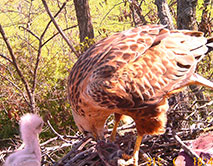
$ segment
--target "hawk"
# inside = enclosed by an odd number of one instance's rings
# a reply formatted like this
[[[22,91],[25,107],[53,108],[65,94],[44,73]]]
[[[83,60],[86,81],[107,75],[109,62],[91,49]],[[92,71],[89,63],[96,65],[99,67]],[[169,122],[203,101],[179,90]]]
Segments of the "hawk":
[[[38,135],[41,133],[42,129],[44,123],[42,119],[39,115],[35,114],[27,113],[21,117],[20,124],[20,129],[21,137],[23,141],[24,147],[24,149],[20,150],[19,150],[8,156],[4,165],[5,166],[40,166],[41,164],[41,153]]]
[[[211,49],[212,39],[205,39],[202,32],[198,32],[185,30],[168,30],[162,25],[148,25],[130,29],[113,35],[98,42],[81,55],[73,67],[68,78],[68,97],[72,107],[72,112],[75,122],[79,129],[86,135],[91,135],[97,139],[102,139],[104,135],[104,128],[105,122],[109,115],[115,113],[115,123],[113,131],[111,135],[113,141],[115,138],[117,125],[124,115],[128,115],[135,121],[137,132],[137,137],[132,158],[133,164],[137,166],[139,149],[142,139],[145,134],[159,134],[164,132],[167,119],[166,112],[169,107],[167,100],[168,96],[176,92],[180,89],[191,84],[197,84],[206,86],[213,89],[213,83],[195,73],[195,69],[197,64],[205,55]]]

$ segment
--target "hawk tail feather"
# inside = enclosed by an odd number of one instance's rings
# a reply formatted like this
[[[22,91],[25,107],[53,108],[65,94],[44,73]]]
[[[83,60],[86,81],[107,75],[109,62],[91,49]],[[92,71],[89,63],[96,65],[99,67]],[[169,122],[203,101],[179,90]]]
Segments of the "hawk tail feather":
[[[191,81],[195,84],[200,85],[207,87],[211,89],[213,89],[213,82],[210,81],[199,75],[195,73],[190,77]]]

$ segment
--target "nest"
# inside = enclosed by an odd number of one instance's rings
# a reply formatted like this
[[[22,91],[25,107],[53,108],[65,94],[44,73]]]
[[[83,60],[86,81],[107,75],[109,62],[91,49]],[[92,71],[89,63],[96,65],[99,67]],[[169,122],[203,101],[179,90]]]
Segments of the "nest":
[[[49,165],[58,166],[109,166],[113,166],[122,165],[122,158],[124,154],[130,155],[132,154],[136,138],[135,135],[137,134],[133,131],[129,131],[122,135],[117,135],[115,142],[111,142],[106,140],[96,142],[91,138],[83,138],[78,139],[73,146],[71,151],[58,161]],[[175,134],[170,133],[168,130],[165,134],[158,136],[145,136],[141,145],[139,156],[140,159],[138,164],[141,166],[149,165],[158,166],[162,165],[173,166],[178,156],[178,160],[183,160],[179,156],[183,156],[191,161],[190,157],[191,158],[197,157],[197,161],[201,162],[201,157],[193,153],[193,149],[186,148],[192,144],[192,140],[182,142],[179,137]],[[209,132],[212,136],[202,136],[202,141],[198,140],[197,143],[201,142],[202,144],[204,138],[213,139],[213,132]],[[181,151],[181,147],[184,149],[184,155],[183,152],[179,153]],[[213,154],[204,154],[209,155],[213,158]],[[212,150],[213,144],[209,146]],[[202,155],[205,153],[200,153],[200,150],[197,151]],[[146,160],[144,160],[144,156],[146,156]],[[205,160],[203,163],[205,164]],[[183,162],[179,161],[177,162]]]
[[[158,166],[162,165],[169,166],[173,166],[175,161],[179,154],[185,157],[182,152],[187,153],[192,159],[194,158],[201,163],[201,161],[204,166],[209,160],[200,161],[203,157],[201,156],[210,156],[210,160],[213,158],[213,154],[210,150],[209,154],[205,154],[206,149],[203,149],[203,153],[196,153],[196,150],[192,150],[191,146],[193,141],[195,140],[204,133],[209,133],[213,136],[212,100],[210,98],[207,100],[194,100],[194,102],[187,102],[192,101],[194,95],[181,93],[180,95],[170,98],[169,102],[170,104],[170,109],[168,112],[168,120],[165,133],[161,135],[155,136],[146,135],[143,139],[140,149],[138,165],[142,166],[149,165]],[[112,128],[105,134],[106,139],[98,142],[90,138],[81,136],[77,133],[73,136],[61,135],[55,131],[51,124],[48,122],[50,128],[57,136],[46,141],[40,144],[42,152],[42,166],[117,166],[122,160],[124,154],[131,155],[133,151],[137,134],[134,123],[118,127],[118,133],[115,142],[110,142],[109,139]],[[14,150],[8,149],[0,152],[0,160],[3,161],[6,156]],[[109,126],[113,123],[113,119],[106,124]],[[212,143],[212,141],[207,141],[207,143]],[[17,148],[17,144],[13,146]],[[213,149],[213,145],[209,146]],[[145,156],[146,160],[143,159]]]
[[[211,110],[212,100],[201,101],[196,100],[190,104],[188,101],[195,96],[188,94],[183,93],[170,99],[170,109],[168,112],[168,121],[165,133],[161,135],[155,136],[146,135],[143,139],[140,150],[139,156],[139,160],[138,164],[141,166],[150,165],[156,166],[160,165],[173,166],[175,161],[178,156],[180,152],[184,150],[192,158],[197,158],[198,161],[203,159],[193,152],[190,147],[191,143],[203,133],[213,130],[212,123],[213,125],[212,116],[212,108]],[[101,141],[97,142],[91,138],[87,138],[76,136],[76,140],[72,144],[71,150],[58,160],[48,165],[59,166],[67,166],[71,165],[82,166],[115,166],[119,164],[124,154],[131,155],[133,151],[136,138],[137,134],[135,128],[135,124],[133,123],[127,126],[118,127],[118,133],[115,142],[110,142],[109,136],[111,132],[106,133],[106,140]],[[204,166],[206,161],[202,161]],[[145,156],[146,160],[143,160]]]

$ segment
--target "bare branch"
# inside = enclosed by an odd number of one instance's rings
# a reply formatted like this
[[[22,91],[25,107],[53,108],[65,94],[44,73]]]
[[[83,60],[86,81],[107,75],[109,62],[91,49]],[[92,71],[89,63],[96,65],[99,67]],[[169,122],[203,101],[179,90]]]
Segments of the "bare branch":
[[[65,141],[64,136],[61,135],[57,132],[56,131],[52,126],[49,121],[49,119],[47,122],[52,131],[62,140],[67,143],[69,143],[71,142],[66,140]]]
[[[30,89],[28,83],[25,79],[18,65],[14,54],[12,49],[10,45],[3,29],[0,23],[0,32],[7,47],[10,54],[12,60],[12,64],[13,64],[18,74],[21,79],[21,80],[25,87],[28,97],[30,101],[30,105],[32,109],[32,111],[34,111],[32,107],[32,96],[30,92]]]
[[[1,57],[5,59],[11,63],[13,63],[11,60],[2,54],[0,54]]]
[[[44,30],[40,37],[38,37],[33,33],[29,30],[27,28],[28,32],[29,32],[39,40],[39,46],[38,50],[37,57],[34,70],[32,87],[31,91],[32,95],[32,106],[35,107],[35,92],[37,80],[37,73],[39,65],[40,58],[41,54],[41,50],[44,45],[43,43],[42,45],[42,41],[45,34],[48,29],[49,26],[52,21],[53,20],[50,20]],[[66,2],[65,2],[60,9],[56,14],[54,17],[55,17],[59,14],[66,4]]]
[[[104,20],[115,7],[125,2],[120,2],[116,4],[104,15],[104,16],[101,21],[99,27],[101,26]]]
[[[34,69],[33,80],[31,92],[32,96],[32,105],[35,110],[35,94],[34,94],[36,86],[37,78],[37,72],[39,64],[41,54],[41,50],[42,46],[41,47],[42,43],[42,39],[40,39],[39,42],[39,46],[37,56],[35,67]]]
[[[78,149],[83,143],[88,142],[89,139],[91,142],[91,137],[86,137],[84,138],[76,143],[77,144],[74,144],[71,151],[69,152],[61,159],[56,163],[52,166],[59,166],[62,162],[63,164],[63,161],[67,160],[67,157],[68,159],[70,155],[74,153],[74,152],[78,150]]]
[[[24,93],[22,91],[16,84],[6,77],[4,76],[0,73],[0,76],[6,80],[19,91],[22,95],[26,103],[30,106],[31,106],[29,102],[28,102],[26,97]]]
[[[34,108],[35,106],[35,95],[34,93],[36,88],[37,76],[37,72],[39,65],[40,58],[41,54],[41,50],[44,45],[55,36],[53,34],[53,37],[48,39],[45,43],[42,43],[43,38],[45,34],[48,29],[48,28],[52,21],[53,21],[53,23],[57,25],[56,22],[54,23],[55,20],[53,19],[58,16],[58,15],[62,10],[65,7],[66,3],[65,1],[62,6],[61,6],[59,10],[54,16],[55,17],[51,17],[54,18],[50,20],[46,26],[43,32],[40,37],[41,38],[37,37],[37,38],[39,41],[39,46],[38,50],[37,57],[34,70],[33,79],[32,87],[31,91],[32,95],[32,104]],[[30,30],[29,32],[33,35],[33,34]],[[50,12],[49,12],[51,16],[52,16]],[[35,34],[34,36],[36,36]],[[48,7],[47,8],[48,10]]]
[[[55,137],[51,138],[44,142],[39,145],[41,146],[45,146],[50,143],[54,141],[58,140],[58,137]]]
[[[140,6],[136,0],[131,1],[130,3],[132,6],[133,10],[135,10],[135,11],[142,22],[143,25],[146,25],[147,23],[146,19],[145,18],[141,13],[142,10]]]
[[[58,32],[44,42],[42,45],[42,47],[56,36],[60,33]],[[74,25],[65,29],[62,30],[64,31],[77,27],[77,25]]]
[[[28,32],[32,35],[37,39],[40,40],[39,37],[30,30],[29,29],[24,27],[25,26],[19,26],[19,28],[22,28]]]
[[[110,166],[110,165],[104,156],[101,152],[102,147],[101,147],[97,145],[96,147],[97,149],[98,155],[102,161],[103,161],[106,166]]]
[[[54,18],[55,17],[60,13],[65,6],[66,5],[66,1],[59,10],[51,20],[49,21],[40,38],[38,36],[37,38],[39,41],[39,45],[37,57],[35,66],[34,70],[33,79],[32,88],[31,92],[33,97],[32,104],[34,107],[35,103],[35,99],[34,95],[36,94],[34,94],[36,86],[37,78],[36,80],[37,76],[37,72],[39,65],[40,58],[41,54],[41,48],[50,40],[54,37],[53,35],[53,37],[48,39],[49,40],[44,43],[42,43],[43,38],[51,22],[53,21],[54,25],[55,23],[57,26],[56,22],[54,23],[55,19],[54,21]],[[51,17],[52,16],[51,13],[49,11],[48,15],[50,13]],[[33,34],[32,32],[31,34]],[[48,10],[48,7],[47,8]]]
[[[205,162],[204,161],[200,159],[200,157],[187,146],[186,146],[180,138],[173,132],[173,135],[176,141],[181,145],[185,152],[191,156],[193,159],[194,157],[198,160],[201,161],[202,165],[202,166],[206,166]]]
[[[79,153],[74,157],[69,160],[65,165],[65,166],[69,166],[75,163],[73,162],[75,161],[81,157],[85,154],[88,153],[93,152],[96,150],[94,149],[96,148],[92,147],[88,149]]]
[[[54,18],[58,16],[58,15],[66,5],[67,2],[64,2],[57,13],[54,15]],[[52,18],[48,23],[46,27],[41,36],[42,39],[45,34],[48,28],[52,21]],[[44,45],[43,43],[42,47]]]
[[[79,56],[79,55],[68,39],[61,29],[57,24],[49,9],[47,4],[45,0],[42,0],[44,6],[47,12],[50,17],[56,28],[62,36],[70,48],[74,53],[78,58]]]

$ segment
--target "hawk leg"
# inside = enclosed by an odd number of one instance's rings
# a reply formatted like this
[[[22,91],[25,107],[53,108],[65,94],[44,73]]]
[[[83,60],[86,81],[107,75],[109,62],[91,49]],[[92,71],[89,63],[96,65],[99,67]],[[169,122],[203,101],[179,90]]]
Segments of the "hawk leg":
[[[110,139],[111,141],[115,141],[116,131],[117,133],[117,128],[119,124],[120,120],[121,120],[123,115],[121,114],[114,113],[115,118],[114,119],[115,123],[111,134]]]

